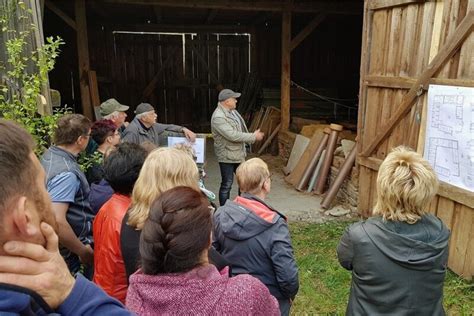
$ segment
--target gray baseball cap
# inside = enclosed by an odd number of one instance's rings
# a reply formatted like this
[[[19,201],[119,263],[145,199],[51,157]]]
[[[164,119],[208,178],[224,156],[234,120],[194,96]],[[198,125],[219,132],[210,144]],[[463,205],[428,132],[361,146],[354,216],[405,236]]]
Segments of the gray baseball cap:
[[[241,96],[241,93],[235,92],[229,89],[225,89],[221,90],[218,96],[218,100],[219,102],[224,101],[230,98],[237,98]]]
[[[144,113],[153,111],[155,110],[153,106],[151,104],[147,103],[141,103],[136,107],[135,114],[138,115]]]
[[[119,112],[124,112],[128,110],[129,108],[128,106],[121,104],[116,100],[116,99],[112,98],[103,102],[100,106],[100,113],[102,116],[106,116],[111,114],[116,111]]]

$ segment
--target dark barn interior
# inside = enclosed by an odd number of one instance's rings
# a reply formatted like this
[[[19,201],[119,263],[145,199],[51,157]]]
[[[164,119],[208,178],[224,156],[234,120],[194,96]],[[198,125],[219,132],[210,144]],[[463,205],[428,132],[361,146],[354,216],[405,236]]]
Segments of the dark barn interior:
[[[181,124],[199,132],[208,132],[210,128],[210,117],[216,105],[218,91],[224,87],[243,92],[239,105],[239,111],[248,117],[262,105],[280,107],[282,95],[282,64],[284,16],[291,12],[290,19],[291,40],[289,49],[291,53],[289,77],[290,81],[290,115],[304,118],[355,123],[357,118],[363,1],[186,1],[182,0],[168,1],[105,0],[95,1],[59,1],[45,0],[44,20],[44,36],[61,36],[66,43],[50,77],[50,87],[60,91],[63,104],[87,115],[93,113],[93,107],[112,97],[129,106],[129,119],[133,118],[133,109],[141,102],[148,102],[154,105],[160,122]],[[83,101],[90,94],[91,101]]]

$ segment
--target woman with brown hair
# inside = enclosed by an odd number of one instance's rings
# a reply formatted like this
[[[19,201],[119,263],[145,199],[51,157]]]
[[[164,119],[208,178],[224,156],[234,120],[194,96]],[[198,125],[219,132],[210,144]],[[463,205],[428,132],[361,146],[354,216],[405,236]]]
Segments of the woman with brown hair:
[[[152,206],[148,217],[145,221],[140,239],[141,270],[131,276],[126,302],[128,308],[139,315],[163,314],[242,315],[279,315],[278,304],[276,300],[262,283],[250,275],[240,275],[230,279],[225,270],[220,273],[215,266],[209,264],[208,253],[211,244],[212,216],[209,202],[198,190],[181,186],[162,193]]]

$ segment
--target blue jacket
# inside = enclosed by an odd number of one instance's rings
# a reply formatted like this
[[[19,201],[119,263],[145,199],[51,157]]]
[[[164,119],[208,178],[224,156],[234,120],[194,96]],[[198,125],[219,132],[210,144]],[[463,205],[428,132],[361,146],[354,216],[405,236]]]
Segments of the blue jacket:
[[[240,201],[247,202],[245,206],[229,200],[215,212],[214,220],[213,246],[232,264],[232,275],[243,274],[249,274],[257,278],[266,285],[272,295],[279,300],[294,298],[299,288],[298,271],[293,252],[288,226],[284,216],[254,196],[243,193]],[[263,210],[260,216],[256,208]],[[247,205],[254,205],[253,209]]]
[[[97,286],[80,275],[78,275],[74,286],[71,292],[67,298],[59,307],[56,311],[53,311],[39,295],[27,289],[6,284],[0,284],[0,314],[3,315],[95,315],[133,315],[131,312],[127,311],[123,305],[118,301],[110,297],[102,290]]]

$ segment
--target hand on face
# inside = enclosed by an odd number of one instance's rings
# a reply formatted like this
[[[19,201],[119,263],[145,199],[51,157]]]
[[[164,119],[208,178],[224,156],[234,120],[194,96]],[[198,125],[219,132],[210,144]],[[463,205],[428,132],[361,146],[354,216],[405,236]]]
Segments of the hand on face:
[[[19,241],[8,241],[3,245],[4,251],[9,255],[0,256],[0,282],[19,286],[32,290],[41,295],[51,308],[56,309],[68,296],[72,290],[75,280],[70,273],[67,266],[59,252],[58,245],[58,237],[51,226],[43,222],[41,225],[41,230],[46,240],[46,248],[37,244]]]

